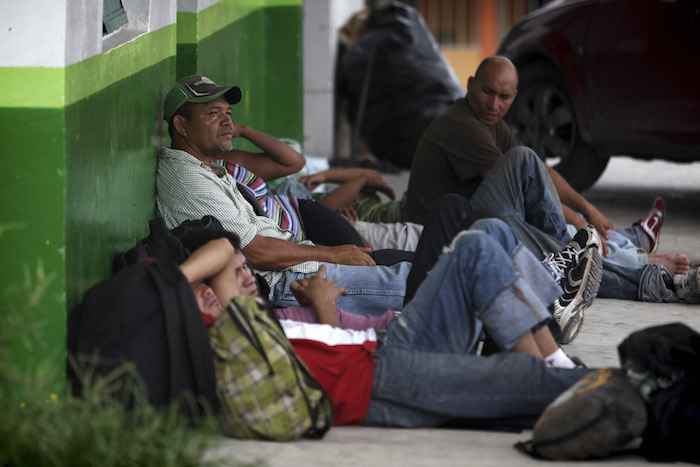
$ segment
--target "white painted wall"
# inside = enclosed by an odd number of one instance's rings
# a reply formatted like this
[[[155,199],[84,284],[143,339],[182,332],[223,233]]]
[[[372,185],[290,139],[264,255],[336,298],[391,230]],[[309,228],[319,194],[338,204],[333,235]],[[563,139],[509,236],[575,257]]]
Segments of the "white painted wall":
[[[337,47],[337,31],[351,15],[364,7],[364,0],[303,0],[303,45],[304,127],[304,154],[329,158],[334,158],[334,72]]]
[[[177,0],[177,11],[187,12],[192,13],[197,13],[219,2],[221,0]]]
[[[30,67],[34,66],[54,68],[67,66],[79,62],[124,43],[144,33],[156,30],[176,22],[177,0],[122,0],[130,22],[123,29],[103,38],[102,27],[103,0],[26,0],[22,1],[4,1],[0,7],[0,67]]]
[[[27,0],[25,1],[3,1],[0,10],[0,66],[9,67],[29,67],[33,66],[54,67],[61,67],[65,65],[66,35],[66,24],[67,4],[70,0],[57,0],[49,2],[38,0]],[[42,12],[41,16],[36,12]]]

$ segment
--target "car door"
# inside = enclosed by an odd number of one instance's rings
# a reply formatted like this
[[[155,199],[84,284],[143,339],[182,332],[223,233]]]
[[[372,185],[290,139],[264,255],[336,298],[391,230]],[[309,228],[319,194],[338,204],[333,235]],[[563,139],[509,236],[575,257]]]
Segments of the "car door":
[[[612,153],[644,154],[654,156],[653,152],[674,150],[668,146],[679,146],[679,155],[693,146],[696,152],[700,141],[700,0],[615,0],[600,2],[593,11],[585,53],[591,114],[592,130],[596,137],[596,145],[604,147]]]

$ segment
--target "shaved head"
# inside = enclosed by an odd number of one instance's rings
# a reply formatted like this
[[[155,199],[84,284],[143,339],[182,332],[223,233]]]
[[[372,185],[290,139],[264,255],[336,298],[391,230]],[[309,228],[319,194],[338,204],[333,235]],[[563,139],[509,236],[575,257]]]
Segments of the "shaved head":
[[[474,79],[477,80],[489,71],[493,66],[500,73],[506,74],[515,77],[516,87],[517,89],[518,76],[516,67],[509,59],[503,56],[495,55],[484,59],[480,64],[475,72]]]
[[[492,56],[483,60],[477,69],[474,77],[470,77],[467,83],[467,100],[479,121],[488,126],[498,123],[508,111],[517,94],[518,77],[516,68],[510,60],[501,56]]]

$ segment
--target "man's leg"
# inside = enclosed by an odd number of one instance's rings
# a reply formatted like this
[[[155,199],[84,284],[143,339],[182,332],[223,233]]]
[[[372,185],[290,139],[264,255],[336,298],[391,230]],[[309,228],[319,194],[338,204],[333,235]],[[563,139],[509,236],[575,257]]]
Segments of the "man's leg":
[[[359,247],[363,247],[364,245],[361,237],[351,223],[336,211],[319,202],[311,200],[298,199],[299,211],[303,226],[305,237],[318,245],[333,246],[349,244],[353,244]]]
[[[408,251],[415,251],[423,230],[423,225],[408,222],[392,223],[377,223],[361,221],[355,221],[352,224],[361,236],[367,240],[374,249],[394,249]]]
[[[460,231],[469,229],[474,222],[480,219],[490,217],[499,217],[494,212],[484,209],[473,210],[466,198],[456,194],[447,194],[437,200],[426,218],[422,234],[413,259],[413,265],[407,280],[404,306],[411,300],[417,289],[439,258],[444,248],[450,244],[456,235]]]
[[[602,298],[617,298],[650,302],[661,302],[674,303],[680,301],[676,294],[672,276],[664,266],[657,264],[649,264],[639,269],[632,269],[606,263],[598,296]]]
[[[403,307],[403,301],[405,293],[406,280],[412,264],[404,261],[391,266],[352,266],[329,263],[321,263],[327,266],[326,276],[339,286],[345,287],[347,291],[347,296],[340,296],[337,302],[337,307],[358,314],[365,315],[380,316],[388,309],[400,311]],[[290,290],[291,283],[300,278],[306,277],[310,274],[295,273],[287,271],[282,279],[275,285],[272,296],[272,302],[277,306],[294,306],[299,305]]]
[[[559,294],[559,288],[544,267],[512,238],[512,243],[505,248],[484,232],[468,231],[459,234],[450,248],[440,259],[401,316],[391,322],[384,342],[375,353],[376,368],[373,396],[366,422],[372,424],[403,426],[425,426],[439,424],[453,418],[494,419],[526,416],[529,423],[560,393],[586,374],[586,370],[566,370],[548,369],[541,358],[520,354],[499,354],[489,357],[472,355],[482,330],[486,330],[503,350],[512,350],[522,337],[549,315],[545,303],[549,303]],[[542,284],[536,293],[523,276]]]
[[[543,257],[549,252],[560,251],[569,238],[561,209],[561,203],[545,167],[534,152],[528,148],[518,147],[508,151],[486,177],[470,201],[473,207],[486,207],[499,213],[513,229],[521,242],[539,258]],[[598,294],[599,297],[651,301],[673,301],[674,289],[669,287],[667,279],[659,268],[651,264],[638,269],[632,269],[618,266],[615,261],[603,258],[604,270]]]
[[[470,201],[473,208],[486,208],[497,212],[511,226],[522,243],[534,253],[536,257],[544,257],[547,253],[561,250],[571,237],[567,233],[561,202],[545,166],[531,149],[524,147],[516,147],[506,152],[502,158],[492,169],[482,182]]]

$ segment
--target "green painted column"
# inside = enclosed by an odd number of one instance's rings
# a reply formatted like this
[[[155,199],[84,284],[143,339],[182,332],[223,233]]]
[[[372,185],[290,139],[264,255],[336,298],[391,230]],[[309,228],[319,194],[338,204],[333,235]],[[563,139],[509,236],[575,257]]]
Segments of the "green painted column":
[[[10,363],[24,373],[26,381],[46,378],[59,394],[64,386],[66,314],[80,299],[88,287],[111,274],[113,253],[126,249],[147,233],[147,223],[154,215],[156,147],[165,129],[159,116],[161,101],[175,77],[176,27],[172,25],[144,35],[105,54],[100,54],[66,67],[0,67],[0,83],[6,92],[0,97],[0,137],[4,142],[3,155],[0,159],[0,187],[3,203],[0,219],[0,253],[4,261],[0,273],[0,292],[2,296],[2,326],[12,330],[12,341],[0,343],[9,353]]]
[[[66,186],[65,118],[62,104],[64,69],[33,68],[0,68],[0,84],[5,90],[0,99],[0,138],[3,142],[3,153],[0,159],[0,197],[2,204],[0,215],[0,255],[3,259],[0,274],[1,313],[0,320],[4,336],[11,336],[11,342],[1,342],[4,352],[9,352],[0,365],[13,365],[24,370],[35,372],[41,364],[60,389],[59,377],[62,373],[59,361],[66,356],[64,351],[66,306],[65,281],[66,236],[64,231]]]
[[[57,53],[45,55],[36,47],[36,61],[48,60],[46,66],[8,65],[0,55],[0,137],[4,143],[0,162],[0,192],[3,205],[0,215],[0,254],[3,259],[0,271],[0,326],[10,330],[10,342],[0,342],[0,365],[13,364],[26,375],[46,377],[57,394],[64,390],[66,314],[81,298],[87,288],[111,274],[114,253],[126,250],[147,233],[149,219],[155,215],[155,175],[158,145],[168,143],[167,129],[159,113],[165,95],[178,77],[196,70],[218,81],[240,84],[244,91],[244,102],[235,107],[234,119],[277,136],[302,141],[301,0],[223,0],[198,13],[178,13],[177,22],[144,34],[103,54],[93,45],[83,43],[92,33],[73,28],[64,46],[71,47],[69,55],[79,58],[66,66],[60,46]],[[41,23],[19,6],[12,10],[21,14],[14,31],[30,37],[40,35],[43,25],[61,24],[45,28],[53,33],[66,30],[66,20],[59,14],[46,16]],[[72,4],[58,2],[51,9],[67,8],[70,18],[91,29],[95,24]],[[13,40],[13,30],[0,31]]]
[[[177,74],[179,78],[196,73],[201,73],[220,83],[235,83],[243,89],[243,101],[233,108],[233,120],[281,138],[290,138],[301,142],[303,134],[302,37],[302,0],[223,0],[218,3],[197,13],[178,12]],[[243,143],[242,147],[251,148]]]

